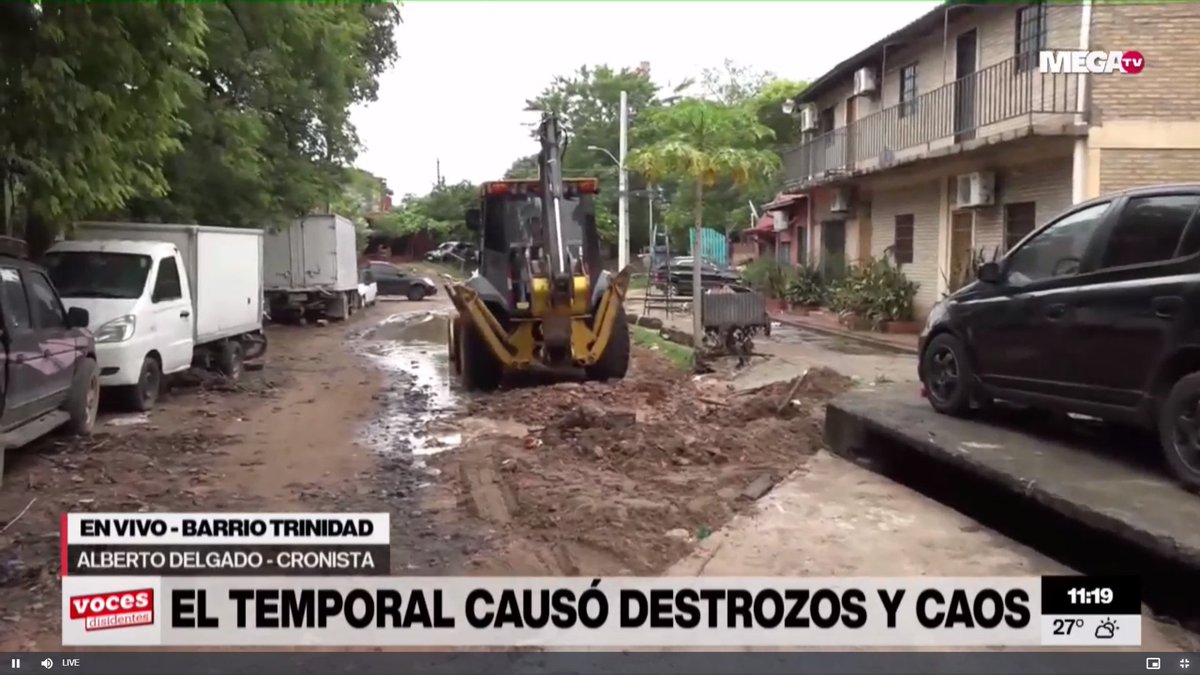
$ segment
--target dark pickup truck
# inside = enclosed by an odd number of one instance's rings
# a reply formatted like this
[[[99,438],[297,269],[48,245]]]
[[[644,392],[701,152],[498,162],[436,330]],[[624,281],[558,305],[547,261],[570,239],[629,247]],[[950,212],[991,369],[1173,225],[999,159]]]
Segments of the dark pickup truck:
[[[86,329],[89,319],[86,310],[76,308],[66,311],[57,292],[43,269],[24,258],[24,242],[0,237],[0,336],[3,377],[0,381],[0,482],[3,478],[4,454],[7,449],[21,447],[61,427],[80,435],[90,434],[96,421],[100,388],[93,336]]]

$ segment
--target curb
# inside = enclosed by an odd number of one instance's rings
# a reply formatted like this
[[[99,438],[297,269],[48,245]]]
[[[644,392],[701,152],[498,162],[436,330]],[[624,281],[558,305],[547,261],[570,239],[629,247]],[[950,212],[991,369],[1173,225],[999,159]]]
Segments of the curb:
[[[854,341],[900,354],[916,356],[918,353],[917,349],[904,346],[884,340],[867,336],[860,333],[837,329],[789,318],[784,318],[777,314],[772,313],[770,318],[784,324],[822,334]]]

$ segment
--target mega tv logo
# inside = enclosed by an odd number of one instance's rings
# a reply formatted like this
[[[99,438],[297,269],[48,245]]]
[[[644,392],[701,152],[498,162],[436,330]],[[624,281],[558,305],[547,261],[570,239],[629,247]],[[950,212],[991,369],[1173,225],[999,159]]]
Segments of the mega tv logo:
[[[72,620],[82,620],[85,631],[90,631],[150,625],[154,624],[154,589],[136,590],[76,596],[71,597],[69,601],[69,615]]]
[[[1041,51],[1039,55],[1039,69],[1041,73],[1070,74],[1137,74],[1142,72],[1145,66],[1145,59],[1139,51]]]

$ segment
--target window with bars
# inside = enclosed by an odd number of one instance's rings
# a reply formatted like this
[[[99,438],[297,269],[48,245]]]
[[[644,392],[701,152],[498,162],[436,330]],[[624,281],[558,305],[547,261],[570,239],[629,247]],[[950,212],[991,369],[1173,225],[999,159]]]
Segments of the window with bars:
[[[1036,225],[1036,202],[1007,203],[1004,208],[1004,251],[1011,250],[1026,236],[1033,231]]]
[[[1034,69],[1038,66],[1039,52],[1047,48],[1047,35],[1046,6],[1042,0],[1033,3],[1019,9],[1016,16],[1015,46],[1016,62],[1016,72],[1026,72]]]
[[[900,81],[899,102],[901,105],[899,109],[899,117],[903,118],[914,114],[916,105],[917,91],[917,64],[915,63],[904,67],[900,71]]]
[[[899,265],[913,262],[914,214],[895,215],[893,254],[895,262]]]

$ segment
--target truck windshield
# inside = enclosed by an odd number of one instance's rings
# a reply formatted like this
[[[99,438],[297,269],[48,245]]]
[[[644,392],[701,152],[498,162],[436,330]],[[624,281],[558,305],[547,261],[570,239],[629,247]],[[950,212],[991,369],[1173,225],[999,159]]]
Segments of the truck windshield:
[[[142,296],[152,261],[147,255],[104,252],[56,252],[47,254],[43,262],[52,281],[62,297],[71,298],[98,298],[135,299]]]

